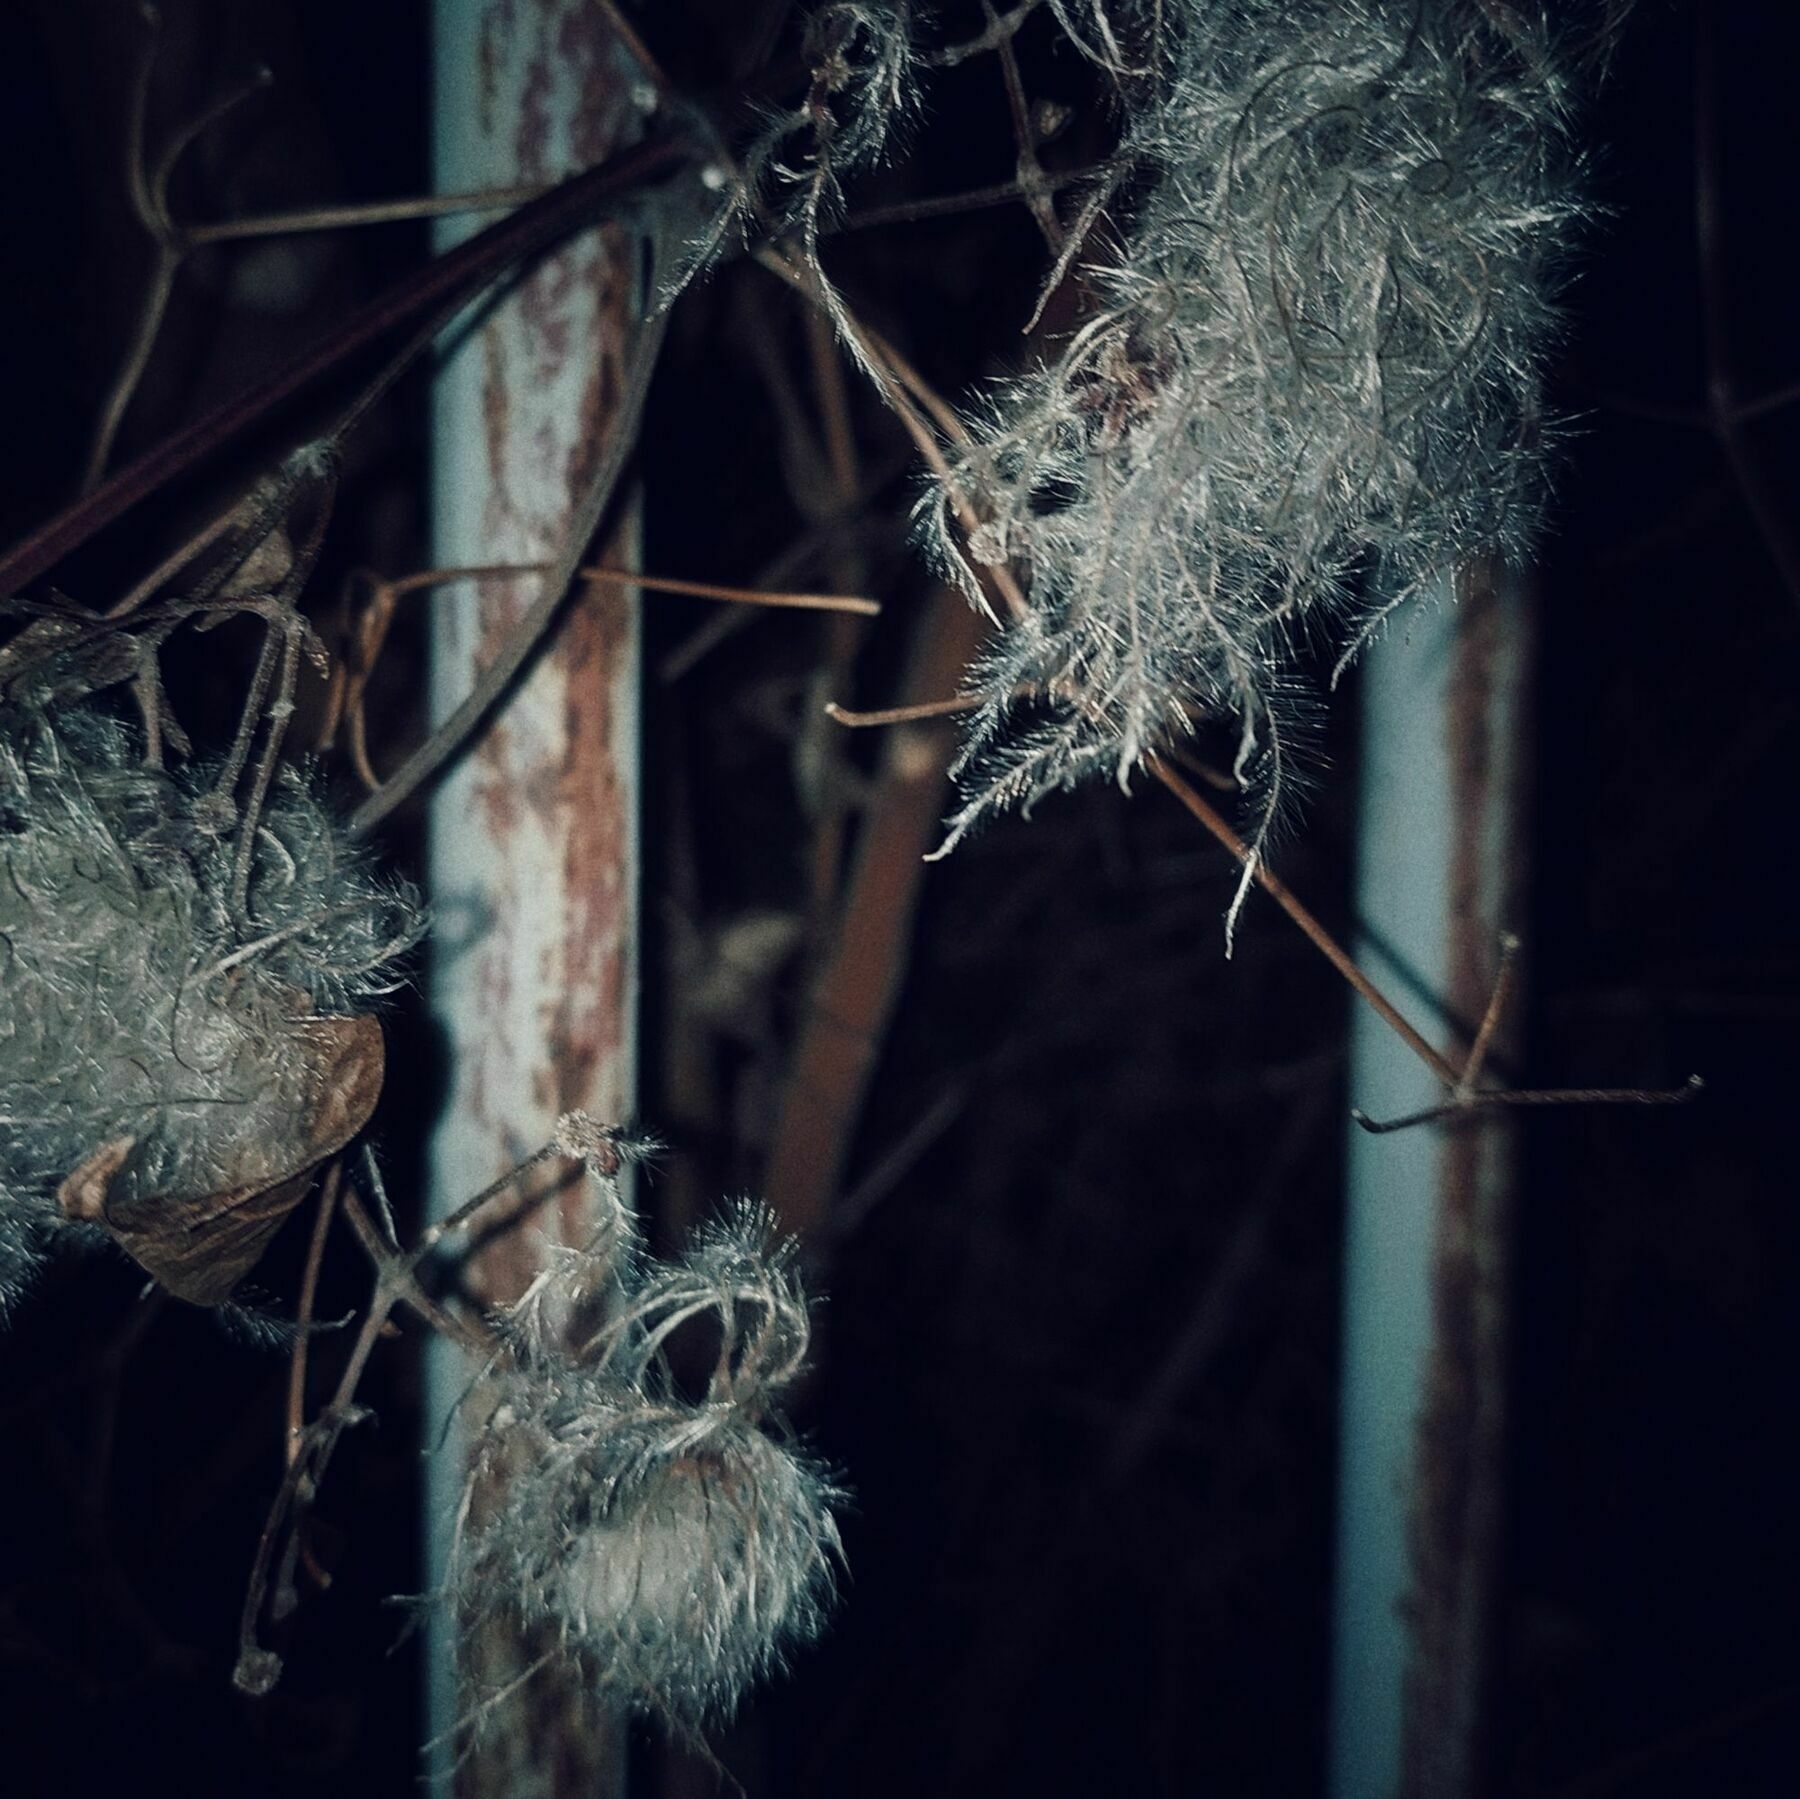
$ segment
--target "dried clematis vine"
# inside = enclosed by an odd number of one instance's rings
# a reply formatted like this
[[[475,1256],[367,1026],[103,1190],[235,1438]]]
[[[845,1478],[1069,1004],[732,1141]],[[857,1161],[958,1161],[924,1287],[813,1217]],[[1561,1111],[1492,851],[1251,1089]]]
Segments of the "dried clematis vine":
[[[464,1496],[448,1587],[469,1643],[491,1619],[516,1621],[552,1655],[575,1655],[608,1697],[687,1729],[731,1711],[743,1690],[821,1627],[840,1547],[832,1510],[839,1496],[817,1461],[786,1438],[774,1407],[803,1366],[809,1335],[807,1307],[788,1247],[776,1243],[767,1213],[741,1204],[668,1265],[647,1261],[613,1179],[602,1174],[607,1214],[587,1248],[563,1252],[499,1323],[504,1349]],[[670,1339],[708,1326],[717,1342],[702,1396],[686,1396],[670,1371]],[[465,1724],[479,1734],[479,1709]]]
[[[305,775],[288,766],[274,776],[244,856],[237,806],[203,764],[177,775],[140,765],[128,730],[91,700],[54,708],[27,697],[7,705],[0,728],[0,1309],[16,1297],[57,1239],[113,1240],[169,1291],[203,1305],[225,1300],[305,1191],[313,1169],[363,1128],[380,1093],[384,1040],[369,1003],[397,985],[397,962],[424,928],[413,896],[376,878]]]
[[[1555,269],[1580,206],[1569,130],[1570,82],[1538,11],[1501,0],[1173,0],[1169,5],[1089,9],[1081,41],[1124,73],[1110,46],[1143,39],[1140,66],[1122,86],[1126,115],[1114,209],[1118,248],[1090,271],[1094,312],[1044,366],[997,387],[926,511],[940,558],[979,600],[978,563],[1014,562],[1030,597],[971,680],[978,699],[962,769],[967,803],[950,825],[952,843],[980,817],[1104,771],[1124,780],[1145,755],[1208,719],[1236,724],[1236,771],[1266,831],[1292,783],[1297,645],[1324,620],[1350,623],[1352,648],[1373,622],[1356,595],[1370,569],[1385,603],[1398,604],[1459,557],[1519,551],[1535,529],[1546,483],[1540,374],[1555,333]]]
[[[849,354],[861,360],[858,336],[820,260],[820,237],[842,209],[844,180],[881,163],[917,112],[918,94],[913,0],[827,0],[806,13],[800,48],[808,83],[794,105],[764,109],[757,129],[729,174],[719,170],[725,202],[671,261],[674,270],[664,297],[667,302],[724,249],[734,223],[755,237],[786,238],[797,251]]]

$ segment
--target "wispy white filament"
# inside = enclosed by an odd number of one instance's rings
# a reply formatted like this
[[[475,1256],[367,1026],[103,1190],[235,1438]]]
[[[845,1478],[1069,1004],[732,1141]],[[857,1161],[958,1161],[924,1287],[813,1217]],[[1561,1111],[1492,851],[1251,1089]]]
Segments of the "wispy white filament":
[[[1398,605],[1434,572],[1470,554],[1518,552],[1538,523],[1545,483],[1540,374],[1555,331],[1552,272],[1578,210],[1564,86],[1550,33],[1534,9],[1508,0],[1185,0],[1104,8],[1095,0],[1073,23],[1090,53],[1122,70],[1129,26],[1162,21],[1144,77],[1122,80],[1128,111],[1114,251],[1089,272],[1096,310],[1050,363],[997,387],[927,514],[940,557],[975,594],[978,561],[1010,560],[1027,580],[1030,605],[972,677],[979,697],[960,774],[968,797],[949,827],[952,844],[980,817],[1105,770],[1123,779],[1146,752],[1207,720],[1234,723],[1259,844],[1291,781],[1297,647],[1324,620],[1355,638],[1369,623],[1360,581]],[[966,545],[958,514],[972,508],[984,522]]]
[[[603,1179],[609,1214],[589,1250],[563,1255],[501,1322],[506,1349],[471,1474],[451,1577],[452,1597],[469,1632],[490,1618],[514,1619],[578,1659],[601,1693],[687,1728],[731,1711],[745,1689],[821,1626],[840,1550],[831,1508],[838,1497],[819,1465],[787,1438],[771,1408],[802,1366],[808,1339],[807,1310],[788,1251],[775,1243],[766,1214],[741,1206],[667,1266],[644,1260],[614,1186]],[[670,1374],[665,1352],[673,1333],[700,1320],[709,1324],[717,1361],[703,1397],[683,1397]]]
[[[261,817],[244,913],[233,915],[236,812],[207,788],[205,768],[177,776],[140,766],[128,731],[91,701],[50,707],[15,699],[0,717],[0,1314],[18,1296],[55,1237],[98,1233],[65,1220],[55,1200],[60,1182],[101,1145],[129,1136],[133,1146],[110,1183],[114,1197],[202,1196],[234,1187],[233,1163],[248,1142],[289,1134],[310,1100],[292,1036],[309,1014],[354,1012],[397,984],[397,959],[419,936],[423,920],[410,894],[380,882],[304,775],[289,767],[277,778]]]

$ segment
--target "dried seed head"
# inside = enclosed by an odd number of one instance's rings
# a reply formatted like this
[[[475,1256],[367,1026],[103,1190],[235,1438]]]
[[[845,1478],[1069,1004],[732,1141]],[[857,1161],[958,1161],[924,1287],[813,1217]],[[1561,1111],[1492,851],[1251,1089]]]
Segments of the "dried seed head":
[[[472,1626],[504,1609],[528,1629],[548,1629],[610,1696],[687,1728],[731,1711],[744,1689],[820,1628],[840,1547],[831,1509],[838,1496],[818,1465],[781,1435],[771,1407],[801,1365],[807,1342],[806,1308],[787,1252],[774,1244],[765,1214],[744,1206],[669,1266],[638,1263],[613,1229],[588,1254],[562,1257],[507,1322],[513,1353],[481,1440],[464,1507],[471,1524],[453,1566],[452,1589],[464,1621]],[[704,1399],[684,1399],[668,1370],[671,1337],[699,1322],[714,1326],[716,1357]],[[596,1318],[590,1300],[610,1289],[613,1306]]]
[[[707,224],[669,255],[670,272],[662,287],[665,305],[717,254],[736,226],[759,237],[785,237],[806,269],[852,356],[862,356],[842,304],[819,259],[820,236],[840,210],[846,178],[879,163],[916,111],[917,93],[913,0],[827,0],[806,13],[800,50],[810,77],[805,94],[792,107],[766,109],[758,132],[739,157],[736,178],[716,183],[721,198]]]
[[[18,1292],[54,1237],[97,1233],[92,1220],[143,1214],[152,1201],[191,1202],[275,1184],[317,1161],[322,1132],[347,1096],[327,1090],[347,1055],[370,1059],[343,1017],[396,985],[396,960],[419,936],[423,921],[411,895],[378,882],[305,778],[289,769],[276,780],[256,831],[243,910],[232,905],[238,835],[219,828],[203,770],[179,777],[137,765],[124,727],[89,704],[49,710],[15,703],[0,723],[0,978],[0,1309]]]
[[[973,677],[980,696],[962,772],[969,803],[951,824],[952,843],[976,818],[1108,769],[1123,779],[1144,753],[1207,718],[1238,723],[1238,771],[1267,825],[1291,780],[1289,669],[1311,620],[1352,617],[1357,580],[1372,568],[1392,604],[1461,556],[1519,550],[1535,528],[1545,483],[1539,375],[1554,334],[1551,274],[1578,208],[1564,82],[1549,34],[1532,9],[1459,0],[1183,0],[1156,9],[1166,34],[1128,96],[1123,165],[1136,172],[1116,258],[1094,273],[1101,308],[1052,363],[999,388],[927,520],[942,559],[978,597],[975,563],[1005,552],[1028,578],[1031,608]],[[1056,10],[1091,54],[1111,65],[1136,9],[1091,3]],[[961,516],[985,520],[964,554]]]

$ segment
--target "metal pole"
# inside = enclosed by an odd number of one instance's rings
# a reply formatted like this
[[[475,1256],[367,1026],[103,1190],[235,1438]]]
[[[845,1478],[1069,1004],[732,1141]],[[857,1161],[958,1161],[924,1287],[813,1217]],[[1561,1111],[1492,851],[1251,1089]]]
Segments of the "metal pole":
[[[1335,1799],[1473,1795],[1483,1788],[1504,1449],[1505,1307],[1513,1157],[1505,1114],[1377,1136],[1352,1128],[1348,1156],[1330,1789]],[[1440,1032],[1466,1031],[1480,1018],[1497,975],[1501,937],[1520,922],[1530,646],[1527,595],[1518,577],[1474,565],[1421,603],[1370,652],[1362,672],[1362,779],[1358,874],[1359,960],[1386,989],[1438,1007]],[[1374,1015],[1359,1007],[1352,1026],[1351,1096],[1371,1117],[1398,1117],[1442,1101],[1443,1089]]]
[[[432,1205],[441,1213],[544,1143],[561,1112],[580,1108],[609,1121],[630,1117],[636,1088],[639,640],[636,596],[591,586],[574,596],[551,648],[432,800],[429,880],[436,927],[429,991],[448,1054],[448,1100],[429,1147]],[[578,240],[504,299],[451,355],[433,399],[433,558],[441,565],[544,562],[562,550],[572,506],[595,466],[619,392],[635,289],[633,256],[622,238],[600,231]],[[434,14],[435,180],[443,192],[548,181],[599,160],[640,132],[641,78],[586,0],[436,0]],[[598,1727],[577,1677],[547,1670],[523,1684],[485,1724],[482,1747],[451,1776],[449,1745],[435,1758],[435,1790],[516,1798],[622,1791],[624,1730],[616,1721]],[[537,592],[530,575],[446,588],[432,598],[432,717],[448,715]],[[465,1449],[455,1430],[440,1449],[436,1432],[465,1390],[473,1370],[453,1346],[436,1344],[428,1360],[428,1550],[435,1578],[462,1483]],[[439,1737],[467,1710],[471,1669],[489,1693],[525,1671],[526,1647],[500,1637],[462,1646],[461,1681],[449,1621],[440,1617],[428,1649],[430,1729]],[[474,1277],[486,1299],[503,1302],[526,1286],[548,1241],[586,1238],[585,1196],[573,1187],[483,1253]],[[615,563],[636,548],[629,526],[602,554]]]

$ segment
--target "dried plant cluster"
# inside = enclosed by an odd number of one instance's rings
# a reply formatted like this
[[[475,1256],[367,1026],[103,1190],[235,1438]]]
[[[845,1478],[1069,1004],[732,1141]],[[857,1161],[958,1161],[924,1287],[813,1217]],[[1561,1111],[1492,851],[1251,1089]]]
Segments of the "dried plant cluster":
[[[1325,623],[1355,643],[1437,571],[1469,554],[1517,552],[1537,525],[1545,483],[1539,371],[1553,333],[1555,252],[1578,209],[1566,87],[1547,25],[1516,0],[983,0],[979,35],[951,44],[941,11],[909,0],[821,0],[795,29],[804,65],[763,90],[786,95],[735,148],[685,102],[660,110],[670,136],[596,169],[530,204],[440,291],[422,278],[380,330],[476,292],[609,204],[658,251],[679,238],[666,302],[733,231],[820,307],[936,470],[922,510],[931,550],[979,605],[1016,601],[968,683],[975,704],[946,851],[981,817],[1105,771],[1119,778],[1203,722],[1234,728],[1259,851],[1288,787],[1301,635]],[[333,707],[360,708],[367,666],[331,670],[297,607],[330,515],[339,441],[438,329],[421,330],[317,443],[297,450],[108,613],[0,591],[0,795],[0,1318],[58,1240],[114,1242],[171,1293],[207,1305],[228,1300],[282,1220],[368,1121],[382,1084],[382,1031],[371,1010],[424,928],[414,896],[378,879],[308,774],[281,759],[303,651],[333,675]],[[601,1698],[698,1730],[821,1628],[841,1554],[832,1479],[788,1433],[779,1410],[806,1361],[810,1320],[792,1255],[761,1210],[744,1204],[665,1264],[645,1252],[618,1176],[645,1148],[572,1114],[552,1149],[587,1163],[601,1223],[586,1247],[563,1252],[488,1332],[418,1273],[449,1231],[466,1229],[505,1181],[401,1251],[373,1159],[331,1167],[295,1337],[288,1469],[260,1544],[242,1619],[239,1686],[267,1693],[282,1665],[260,1629],[291,1611],[309,1512],[373,1345],[397,1305],[489,1357],[444,1594],[475,1690],[485,1641],[526,1637],[531,1672],[573,1656]],[[1082,263],[1079,323],[963,421],[852,314],[820,261],[851,176],[879,163],[921,118],[929,75],[988,54],[1003,61],[1019,154],[1017,190],[1054,248],[1049,293]],[[1052,205],[1014,43],[1033,16],[1115,101],[1118,139],[1066,224]],[[261,617],[267,635],[230,754],[165,770],[162,753],[189,749],[161,690],[156,659],[174,631],[235,614]],[[457,750],[537,645],[620,476],[662,334],[653,325],[564,566],[467,701],[357,816],[367,829]],[[346,1217],[377,1265],[376,1289],[333,1399],[304,1423],[314,1279],[334,1215]],[[141,738],[93,696],[130,685],[145,725]],[[473,1738],[518,1681],[478,1701],[462,1727]],[[27,585],[56,566],[34,541]]]
[[[282,1190],[360,1128],[379,1086],[380,1030],[363,1010],[396,983],[396,961],[422,931],[413,897],[375,877],[303,774],[284,767],[268,795],[241,871],[237,808],[200,767],[179,775],[148,767],[124,726],[88,702],[52,710],[24,698],[0,712],[0,963],[0,1312],[15,1298],[58,1236],[113,1237],[171,1289],[204,1301],[223,1298],[299,1193]]]
[[[808,252],[816,254],[819,229],[842,198],[842,179],[877,162],[917,104],[911,5],[905,0],[845,0],[819,8],[808,17],[802,51],[812,75],[807,91],[793,108],[770,112],[744,156],[741,202],[747,214],[770,213],[788,230],[798,232]]]
[[[838,1497],[821,1467],[786,1438],[774,1407],[805,1362],[809,1317],[788,1246],[776,1243],[768,1214],[746,1203],[699,1236],[674,1263],[647,1261],[611,1176],[601,1175],[607,1219],[586,1249],[563,1253],[499,1322],[503,1348],[464,1499],[449,1588],[469,1644],[490,1620],[515,1621],[550,1642],[546,1655],[575,1654],[607,1697],[689,1729],[730,1712],[745,1689],[821,1626],[841,1548],[831,1510]],[[706,1333],[714,1361],[701,1398],[685,1398],[670,1369],[669,1351],[675,1337]]]
[[[913,0],[832,0],[807,14],[800,48],[808,73],[807,86],[791,106],[763,108],[757,130],[734,159],[719,146],[730,175],[724,177],[723,204],[712,209],[711,223],[668,257],[674,273],[666,284],[664,304],[671,302],[699,269],[719,257],[736,227],[744,242],[783,237],[795,244],[847,351],[871,373],[840,295],[823,270],[819,253],[821,236],[841,214],[846,180],[880,163],[915,117],[920,98]]]
[[[1384,606],[1401,604],[1433,573],[1470,554],[1520,550],[1538,521],[1545,477],[1539,375],[1554,329],[1552,268],[1577,206],[1565,83],[1542,21],[1506,0],[1187,0],[1084,14],[1076,40],[1115,71],[1127,113],[1115,192],[1116,247],[1089,274],[1097,306],[1047,365],[998,386],[927,511],[938,554],[979,600],[981,564],[1012,562],[1027,580],[1029,603],[972,678],[980,700],[962,764],[968,802],[951,824],[951,843],[982,815],[1108,769],[1124,780],[1143,755],[1207,720],[1236,722],[1238,773],[1266,832],[1288,785],[1296,640],[1317,621],[1372,623],[1355,592],[1367,574]],[[1119,44],[1144,46],[1135,68]]]

